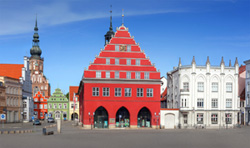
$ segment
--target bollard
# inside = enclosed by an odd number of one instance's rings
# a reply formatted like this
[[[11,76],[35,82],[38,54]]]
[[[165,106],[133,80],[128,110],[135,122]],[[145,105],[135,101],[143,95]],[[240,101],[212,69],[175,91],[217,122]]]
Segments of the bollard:
[[[57,121],[57,132],[60,133],[61,133],[61,120],[59,118]]]

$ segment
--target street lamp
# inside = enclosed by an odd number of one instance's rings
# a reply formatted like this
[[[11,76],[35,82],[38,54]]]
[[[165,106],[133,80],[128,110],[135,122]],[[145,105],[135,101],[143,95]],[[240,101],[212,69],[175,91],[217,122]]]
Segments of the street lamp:
[[[92,118],[94,118],[95,113],[94,111],[92,116],[90,112],[88,112],[89,118],[90,118],[91,126],[91,131],[92,129],[92,121],[93,123]]]
[[[157,114],[156,111],[154,114],[157,119],[157,126],[158,126],[160,114],[160,111],[157,116]],[[158,129],[158,128],[157,127],[157,129]]]

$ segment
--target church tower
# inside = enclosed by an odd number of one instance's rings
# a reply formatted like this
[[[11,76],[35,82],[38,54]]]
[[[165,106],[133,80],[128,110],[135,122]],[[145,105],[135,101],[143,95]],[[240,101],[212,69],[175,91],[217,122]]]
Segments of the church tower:
[[[115,34],[113,30],[112,23],[112,6],[111,4],[110,15],[110,25],[109,30],[105,35],[105,45],[109,43],[111,39]]]
[[[39,37],[38,33],[37,18],[35,22],[35,23],[33,39],[33,44],[31,49],[30,50],[31,57],[29,59],[29,68],[31,72],[32,88],[32,95],[35,96],[35,94],[39,91],[41,91],[41,94],[43,94],[43,96],[50,96],[50,86],[49,82],[43,73],[43,67],[44,59],[41,57],[42,51],[39,46]]]

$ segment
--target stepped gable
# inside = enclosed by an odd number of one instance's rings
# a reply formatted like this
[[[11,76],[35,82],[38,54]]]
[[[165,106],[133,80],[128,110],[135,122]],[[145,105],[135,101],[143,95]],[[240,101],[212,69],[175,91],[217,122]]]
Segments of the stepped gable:
[[[110,78],[114,78],[114,71],[119,71],[120,73],[120,78],[126,78],[126,72],[131,72],[131,79],[134,79],[134,73],[137,72],[149,72],[150,78],[148,79],[160,79],[160,74],[155,67],[147,57],[146,59],[146,54],[142,51],[140,47],[131,36],[128,30],[129,29],[124,26],[120,26],[116,31],[114,37],[105,45],[104,49],[101,49],[101,51],[98,56],[96,56],[93,63],[91,62],[89,66],[84,72],[84,78],[96,78],[96,71],[101,71],[101,78],[106,78],[105,73],[106,71],[110,71]],[[140,65],[136,64],[136,60],[140,60]],[[115,64],[115,60],[119,60],[119,64]],[[130,59],[130,64],[127,63],[127,59]]]

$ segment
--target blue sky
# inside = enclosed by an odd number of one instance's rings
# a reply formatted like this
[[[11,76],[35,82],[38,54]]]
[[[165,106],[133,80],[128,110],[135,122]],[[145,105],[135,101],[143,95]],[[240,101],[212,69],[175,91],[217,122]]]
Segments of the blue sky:
[[[36,13],[38,14],[38,23],[40,39],[40,46],[44,60],[44,73],[49,80],[52,87],[51,91],[54,92],[55,88],[60,87],[66,94],[69,90],[69,86],[74,85],[78,86],[83,74],[84,67],[88,67],[89,62],[93,62],[95,55],[99,55],[100,49],[104,47],[104,34],[108,31],[109,25],[109,14],[110,4],[113,4],[113,28],[121,26],[121,14],[123,8],[125,15],[125,25],[129,30],[146,54],[161,72],[161,76],[166,76],[166,73],[178,64],[179,57],[181,57],[183,66],[191,63],[192,57],[195,56],[197,65],[204,65],[208,55],[212,65],[219,65],[223,55],[226,65],[231,58],[233,65],[237,56],[241,65],[244,61],[250,59],[250,0],[146,0],[122,0],[103,0],[99,1],[87,0],[35,0],[0,0],[0,63],[23,63],[23,56],[30,56],[30,49],[32,46],[32,39]]]

